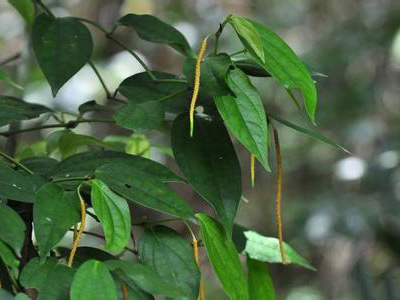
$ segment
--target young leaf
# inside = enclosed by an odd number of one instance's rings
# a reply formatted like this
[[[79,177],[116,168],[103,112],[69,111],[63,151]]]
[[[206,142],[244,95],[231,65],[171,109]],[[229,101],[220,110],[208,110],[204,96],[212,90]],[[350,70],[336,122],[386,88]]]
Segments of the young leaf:
[[[71,295],[71,300],[88,300],[92,299],[101,300],[118,300],[117,292],[115,283],[110,273],[107,268],[102,262],[94,260],[88,260],[80,266],[75,275],[72,284],[70,293]]]
[[[8,1],[19,13],[22,16],[29,27],[32,26],[34,20],[34,16],[35,10],[33,1],[29,0],[8,0]]]
[[[188,109],[189,105],[189,101],[191,93],[187,83],[181,82],[172,82],[172,81],[181,79],[175,75],[162,72],[153,72],[158,79],[163,80],[171,80],[171,82],[156,82],[145,72],[139,73],[125,79],[119,86],[118,91],[123,95],[128,98],[129,103],[137,104],[150,101],[154,101],[163,104],[166,112],[179,113]]]
[[[0,81],[2,81],[8,85],[8,86],[21,90],[25,89],[24,88],[16,83],[17,82],[14,82],[4,70],[0,69]]]
[[[31,180],[31,176],[26,175],[15,170],[7,166],[0,164],[0,196],[9,199],[17,201],[30,203],[34,202],[35,187]]]
[[[131,226],[131,220],[129,207],[125,199],[112,192],[101,180],[95,179],[91,181],[91,201],[96,215],[99,219],[105,234],[106,242],[106,249],[112,252],[121,252],[130,240]]]
[[[325,136],[318,132],[305,128],[299,126],[286,120],[276,116],[269,114],[268,115],[269,117],[279,122],[284,125],[304,134],[310,136],[310,137],[327,144],[337,148],[347,153],[351,153],[348,150],[341,145],[337,143],[331,139]]]
[[[113,164],[107,164],[97,169],[95,173],[96,178],[100,179],[115,192],[127,199],[149,208],[171,215],[187,219],[193,217],[193,211],[183,200],[164,183],[160,180],[159,176],[154,176],[144,171],[135,168],[134,165],[129,166],[129,165],[122,163],[117,163]]]
[[[215,100],[218,110],[226,125],[239,141],[257,158],[267,171],[270,171],[268,160],[268,128],[267,121],[261,97],[258,92],[249,79],[241,70],[236,68],[228,72],[227,81],[230,88],[236,96],[232,96],[216,97]]]
[[[147,229],[140,237],[138,246],[139,250],[139,255],[141,262],[153,268],[161,277],[171,281],[176,286],[185,291],[188,299],[197,300],[199,291],[200,277],[200,273],[195,261],[192,248],[189,244],[187,240],[171,228],[163,226],[156,226]]]
[[[37,257],[30,260],[23,270],[20,277],[20,282],[24,288],[33,288],[38,290],[40,300],[69,300],[69,290],[74,274],[74,270],[58,263],[58,262],[55,258],[49,257],[42,265]]]
[[[93,41],[90,31],[81,23],[75,19],[70,17],[64,18],[55,18],[46,14],[40,14],[35,20],[33,26],[32,39],[34,51],[39,64],[45,76],[51,87],[54,98],[61,87],[87,63],[91,58],[93,47]]]
[[[111,272],[122,271],[130,279],[141,289],[151,294],[158,295],[163,295],[167,297],[176,297],[180,299],[187,296],[184,291],[175,286],[174,287],[174,283],[167,279],[162,278],[151,268],[145,265],[119,260],[112,260],[110,261],[104,262]]]
[[[211,217],[204,214],[195,214],[200,223],[202,241],[203,241],[211,264],[223,287],[231,300],[247,300],[249,299],[246,279],[235,246],[221,225]]]
[[[261,235],[256,232],[248,230],[250,231],[244,231],[243,233],[246,238],[246,245],[244,251],[251,259],[253,259],[264,262],[275,263],[282,263],[282,259],[280,251],[278,239],[270,237],[266,237]],[[290,246],[286,243],[284,243],[285,254],[287,262],[306,268],[310,270],[315,271],[315,269],[306,259],[302,257]]]
[[[173,124],[171,135],[171,142],[175,158],[179,167],[195,190],[214,208],[229,235],[231,235],[233,223],[241,197],[241,172],[239,163],[228,133],[221,120],[217,117],[208,116],[204,117],[196,116],[194,122],[196,134],[192,137],[189,136],[189,119],[188,114],[182,114],[176,118]]]
[[[193,57],[194,53],[186,39],[180,32],[170,25],[153,16],[149,15],[143,15],[129,14],[122,17],[118,22],[119,24],[130,27],[134,28],[140,38],[147,41],[155,43],[167,44],[176,50],[184,55]]]
[[[0,127],[8,124],[12,121],[19,121],[37,118],[41,114],[52,111],[51,110],[41,105],[34,104],[23,102],[22,100],[9,96],[0,96]]]
[[[164,119],[164,109],[162,103],[158,103],[154,101],[147,101],[147,102],[135,104],[136,103],[130,103],[120,108],[117,112],[115,116],[116,123],[120,126],[128,129],[140,131],[153,129],[162,123]]]
[[[46,175],[56,178],[79,177],[92,177],[96,169],[103,165],[111,163],[120,163],[120,167],[127,168],[133,168],[145,172],[163,182],[186,182],[163,165],[152,160],[120,152],[106,151],[91,151],[89,152],[83,152],[69,157],[61,162],[51,171]]]
[[[229,56],[224,53],[214,56],[210,56],[204,59],[201,65],[200,88],[200,94],[211,97],[218,96],[222,96],[229,95],[230,91],[225,81],[226,75],[232,63]],[[196,58],[188,58],[185,63],[183,71],[186,77],[192,86],[194,85]]]
[[[271,300],[275,300],[275,292],[272,280],[270,275],[268,272],[266,263],[255,260],[248,258],[247,260],[248,274],[248,278],[249,296],[250,300],[256,300],[260,299]]]
[[[61,186],[53,183],[48,183],[39,189],[36,195],[36,198],[33,209],[33,219],[35,235],[39,250],[39,254],[42,260],[47,256],[51,249],[53,249],[62,239],[70,228],[79,221],[79,214],[76,195],[72,192],[65,192]]]
[[[19,264],[19,260],[16,256],[12,249],[0,240],[0,257],[1,259],[4,263],[6,265],[12,269],[14,269],[18,268]],[[0,299],[2,299],[1,296]]]
[[[303,96],[307,113],[313,123],[317,102],[317,93],[315,84],[308,70],[293,51],[279,36],[262,25],[256,22],[240,17],[233,16],[229,19],[231,24],[240,38],[243,44],[256,61],[283,86],[288,89],[298,88],[301,92]],[[258,43],[253,41],[260,38],[263,50],[263,55],[261,58],[261,53],[258,48]],[[251,31],[251,37],[248,33],[250,24],[255,29]],[[258,38],[252,38],[257,32]]]
[[[19,252],[22,247],[24,240],[26,227],[25,224],[19,215],[12,209],[4,204],[0,204],[0,240],[7,244],[16,251]]]

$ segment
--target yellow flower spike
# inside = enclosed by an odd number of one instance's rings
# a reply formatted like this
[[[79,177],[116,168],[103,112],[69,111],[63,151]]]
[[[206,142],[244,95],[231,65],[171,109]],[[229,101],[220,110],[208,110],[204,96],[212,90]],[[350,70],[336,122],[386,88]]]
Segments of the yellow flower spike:
[[[250,163],[251,179],[251,187],[254,188],[255,180],[255,158],[253,154],[251,154],[250,159]]]
[[[201,264],[199,256],[198,247],[198,241],[192,229],[188,223],[184,220],[183,221],[184,223],[188,229],[192,238],[193,245],[194,259],[200,271],[201,268]],[[199,300],[205,300],[205,293],[202,279],[200,279],[199,294]]]
[[[206,50],[207,45],[207,41],[209,36],[207,35],[202,42],[202,44],[199,52],[198,55],[195,68],[195,76],[193,92],[191,100],[189,116],[190,118],[190,136],[193,137],[194,119],[194,113],[197,100],[199,92],[200,84],[201,66],[202,60]]]
[[[79,241],[80,241],[85,227],[86,221],[86,205],[80,193],[80,191],[81,185],[80,185],[77,190],[78,195],[80,200],[81,211],[81,215],[82,221],[81,219],[81,224],[74,240],[73,244],[68,261],[67,265],[68,267],[72,267],[73,262],[74,258],[78,245]]]
[[[278,230],[279,245],[281,254],[282,261],[283,265],[288,263],[286,259],[283,243],[283,239],[281,213],[281,206],[282,184],[282,166],[281,151],[278,132],[272,124],[273,131],[275,148],[277,164],[277,177],[275,208],[276,223]]]

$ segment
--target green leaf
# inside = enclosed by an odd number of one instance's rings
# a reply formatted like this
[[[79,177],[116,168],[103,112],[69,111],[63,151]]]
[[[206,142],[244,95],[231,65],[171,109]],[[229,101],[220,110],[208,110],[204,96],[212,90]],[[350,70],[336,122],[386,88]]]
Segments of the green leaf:
[[[248,274],[248,278],[249,296],[250,300],[256,300],[260,299],[271,300],[275,300],[275,292],[272,280],[270,275],[268,272],[266,263],[255,260],[248,258],[247,260]]]
[[[122,25],[134,28],[140,38],[147,41],[155,43],[167,44],[168,45],[184,55],[193,57],[194,55],[193,51],[189,45],[185,37],[176,29],[172,26],[151,15],[145,15],[127,14],[120,19],[118,23]]]
[[[14,269],[18,268],[19,264],[19,260],[16,256],[12,249],[0,240],[0,257],[1,259],[5,264],[6,265],[12,269]],[[1,296],[0,299],[2,299]]]
[[[267,171],[270,171],[268,160],[268,128],[267,121],[263,105],[262,100],[257,90],[252,84],[248,77],[240,70],[237,68],[228,72],[227,81],[230,88],[236,96],[234,97],[230,96],[216,97],[215,100],[218,110],[226,125],[238,140],[257,158]]]
[[[249,299],[246,279],[235,246],[221,225],[211,217],[201,213],[199,214],[195,214],[200,223],[201,235],[203,241],[211,264],[223,287],[231,300],[244,300]]]
[[[27,295],[22,293],[18,293],[15,297],[14,300],[30,300]]]
[[[147,102],[135,104],[136,103],[130,103],[121,107],[116,113],[115,118],[117,125],[127,129],[136,130],[140,131],[153,129],[162,123],[164,119],[164,109],[162,104],[154,101],[147,101]]]
[[[226,75],[232,63],[229,56],[225,53],[221,53],[221,54],[213,56],[209,56],[204,59],[201,65],[200,88],[199,94],[211,97],[218,96],[224,96],[230,94],[230,90],[225,81]],[[195,68],[196,62],[196,58],[188,58],[184,65],[183,71],[186,77],[190,83],[192,87],[194,86]]]
[[[26,202],[29,203],[34,202],[35,187],[31,180],[31,176],[26,175],[15,170],[7,166],[0,164],[0,196],[4,197],[4,198],[22,202]]]
[[[256,61],[274,78],[287,89],[292,89],[296,88],[300,90],[303,96],[304,101],[307,113],[313,123],[317,102],[317,93],[314,81],[306,67],[288,45],[275,33],[258,23],[241,17],[230,17],[230,22],[236,31],[242,42],[246,48]],[[243,33],[241,26],[242,21],[247,25],[251,24],[259,36],[263,48],[264,56],[260,57],[260,51],[254,49],[254,45],[253,40]]]
[[[8,1],[19,13],[24,19],[30,28],[30,26],[32,26],[34,19],[35,8],[34,7],[33,1],[29,0],[8,0]]]
[[[2,81],[8,85],[8,86],[21,90],[25,89],[24,88],[16,83],[17,82],[14,82],[4,70],[0,69],[0,81]]]
[[[245,41],[245,45],[249,52],[252,49],[251,53],[255,55],[261,62],[265,62],[265,57],[263,41],[262,41],[257,29],[252,25],[254,24],[245,18],[232,16],[229,20],[231,24],[234,28],[236,32],[243,41]]]
[[[252,59],[239,59],[241,60],[237,60],[233,61],[234,65],[240,69],[247,75],[257,77],[271,77],[271,75],[262,67]]]
[[[93,176],[96,169],[103,165],[111,163],[119,163],[125,168],[133,168],[147,173],[152,176],[157,177],[159,181],[168,182],[186,182],[163,165],[152,160],[119,152],[107,151],[90,151],[77,154],[69,157],[61,162],[51,171],[47,175],[54,178],[83,177],[89,177]]]
[[[51,87],[54,98],[61,87],[85,65],[91,58],[93,47],[93,41],[90,31],[81,23],[75,19],[70,17],[62,18],[55,18],[46,14],[42,14],[35,18],[33,26],[32,39],[34,51],[39,64],[45,76]]]
[[[253,259],[264,262],[273,263],[282,263],[282,259],[280,250],[279,245],[279,241],[277,238],[267,237],[261,235],[256,232],[248,230],[249,231],[243,231],[243,234],[246,238],[246,245],[244,251],[251,259]],[[290,246],[286,243],[284,243],[284,248],[287,262],[306,268],[310,270],[315,271],[315,269],[306,259],[302,257]],[[246,230],[245,228],[242,229]]]
[[[150,151],[151,145],[149,140],[145,135],[141,134],[133,134],[126,140],[126,144],[125,149],[126,153],[133,155],[138,155],[148,159],[150,158]]]
[[[129,207],[125,199],[116,194],[109,189],[101,180],[95,179],[90,182],[91,186],[91,201],[95,212],[102,226],[106,240],[106,249],[111,252],[121,252],[128,243],[130,239],[131,227],[131,220]]]
[[[318,132],[305,128],[299,126],[286,120],[276,116],[269,114],[267,116],[281,123],[286,126],[291,128],[315,139],[322,142],[337,148],[347,153],[351,154],[348,150],[341,145],[337,143],[331,139],[325,136]]]
[[[195,261],[193,253],[193,249],[190,245],[187,240],[174,230],[168,227],[162,226],[157,226],[147,229],[140,237],[138,246],[139,250],[139,256],[142,263],[151,267],[163,278],[172,281],[174,285],[184,290],[188,300],[189,299],[197,300],[199,291],[200,277],[200,273]]]
[[[218,117],[210,116],[195,116],[194,124],[195,126],[194,131],[195,133],[192,139],[189,135],[189,119],[188,114],[182,114],[176,118],[173,124],[171,135],[171,142],[175,158],[179,167],[190,183],[194,188],[215,210],[229,235],[231,234],[234,220],[241,197],[241,172],[239,162],[227,131],[222,122]]]
[[[118,91],[123,95],[128,98],[129,103],[137,104],[152,101],[158,102],[163,104],[165,111],[174,113],[178,113],[189,109],[191,93],[188,85],[183,82],[156,82],[145,72],[139,73],[125,79],[119,86]],[[161,72],[152,72],[159,80],[179,80],[180,78],[175,75]]]
[[[19,215],[12,209],[4,204],[0,204],[0,240],[7,244],[17,252],[21,249],[24,241],[26,228],[25,224]]]
[[[96,178],[100,179],[105,183],[115,192],[127,199],[143,206],[171,215],[183,218],[185,219],[193,217],[193,211],[184,201],[163,182],[161,181],[159,176],[150,174],[144,170],[137,169],[134,165],[128,165],[125,163],[115,163],[102,166],[96,170],[95,174]]]
[[[49,257],[42,265],[37,257],[30,260],[23,270],[20,277],[20,283],[26,288],[36,288],[39,292],[38,300],[69,300],[69,290],[74,274],[74,270],[58,263],[58,262],[55,258]]]
[[[80,220],[76,194],[73,192],[65,192],[61,186],[53,183],[48,183],[39,189],[36,195],[36,198],[33,209],[33,219],[35,235],[42,261],[48,254],[62,239],[70,228]]]
[[[113,107],[97,104],[95,100],[91,100],[80,105],[78,109],[78,110],[80,114],[84,114],[90,112],[114,112],[115,110]]]
[[[88,247],[82,246],[84,247],[78,247],[76,252],[75,255],[73,263],[73,268],[77,269],[81,265],[87,261],[91,259],[94,259],[102,262],[115,259],[113,255],[98,248]],[[67,257],[70,253],[71,249],[69,248],[58,247],[57,250],[62,256]]]
[[[52,158],[43,156],[36,156],[34,157],[28,157],[22,160],[21,163],[25,166],[31,170],[36,174],[36,173],[41,174],[45,174],[57,166],[58,162],[58,161]]]
[[[141,289],[151,294],[158,295],[163,295],[169,297],[183,297],[187,295],[184,292],[184,291],[175,286],[171,281],[160,277],[153,269],[145,265],[119,260],[112,260],[105,263],[109,269],[109,270],[113,272],[118,271],[122,271]]]
[[[38,118],[41,114],[52,111],[45,107],[40,105],[23,102],[22,100],[9,96],[0,96],[0,127],[8,124],[13,121],[19,121]]]
[[[71,291],[71,300],[118,300],[117,292],[115,283],[110,273],[107,268],[102,262],[95,260],[88,260],[80,266],[75,275],[72,282]]]
[[[1,288],[0,289],[0,299],[5,300],[14,300],[14,299],[13,295],[6,290]]]

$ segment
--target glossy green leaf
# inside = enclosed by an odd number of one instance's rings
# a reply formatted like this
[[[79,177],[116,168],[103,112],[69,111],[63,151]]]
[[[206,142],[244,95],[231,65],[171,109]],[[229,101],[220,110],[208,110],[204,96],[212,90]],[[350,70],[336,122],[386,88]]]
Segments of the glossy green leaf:
[[[195,56],[185,37],[176,29],[172,26],[151,15],[147,15],[127,14],[120,19],[118,23],[122,25],[134,28],[140,38],[147,41],[155,43],[167,44],[179,52],[186,56]]]
[[[126,289],[128,295],[128,299],[139,300],[154,300],[154,297],[148,293],[139,288],[133,280],[121,270],[115,270],[111,272],[118,288],[119,285],[121,288],[121,293],[119,294],[123,294],[122,286],[124,285]]]
[[[195,214],[200,223],[201,235],[203,241],[211,264],[223,287],[231,300],[244,300],[249,299],[247,283],[239,258],[236,248],[231,239],[227,235],[221,224],[212,218],[204,214]]]
[[[292,89],[296,88],[300,90],[303,96],[306,110],[310,119],[314,122],[314,118],[317,102],[317,93],[314,81],[306,67],[288,45],[275,33],[258,23],[241,17],[230,17],[230,22],[235,29],[245,47],[257,62],[282,85],[288,89]],[[260,58],[260,52],[254,49],[253,41],[246,35],[242,33],[241,24],[243,21],[246,25],[251,24],[260,38],[264,54],[264,59]]]
[[[252,59],[239,59],[241,60],[237,60],[233,61],[234,65],[240,69],[247,75],[257,77],[271,77],[271,75],[262,67]]]
[[[261,299],[270,300],[275,300],[275,292],[272,280],[270,275],[267,269],[267,263],[254,260],[249,258],[247,259],[248,275],[248,280],[249,296],[250,300],[257,300]]]
[[[235,97],[231,96],[216,97],[215,100],[218,110],[226,125],[238,140],[257,158],[267,171],[270,171],[268,160],[268,126],[262,100],[257,90],[252,84],[248,77],[240,70],[237,68],[228,72],[227,81],[229,86],[235,95]]]
[[[107,268],[102,262],[95,260],[88,260],[80,266],[75,275],[72,282],[71,291],[71,300],[117,300],[117,292],[115,283],[110,273]]]
[[[113,112],[115,111],[113,107],[98,104],[95,100],[91,100],[80,105],[78,109],[78,110],[80,114],[84,114],[90,112]]]
[[[0,81],[4,82],[6,84],[11,87],[21,90],[25,89],[24,88],[16,83],[17,82],[14,82],[4,70],[0,69]]]
[[[123,163],[114,163],[105,165],[97,169],[95,173],[96,178],[100,179],[110,187],[113,191],[127,199],[143,206],[171,215],[187,219],[193,217],[193,212],[186,202],[181,198],[164,183],[160,179],[158,175],[154,176],[144,171],[135,168],[134,165],[130,166]]]
[[[116,194],[109,189],[101,180],[95,179],[90,182],[91,186],[91,201],[96,215],[99,219],[105,234],[106,244],[106,249],[111,252],[121,252],[128,243],[130,239],[131,227],[131,220],[129,207],[125,199]]]
[[[119,260],[112,260],[105,263],[109,269],[109,270],[113,272],[117,271],[121,271],[125,273],[139,288],[151,294],[158,295],[163,295],[169,297],[182,297],[186,296],[185,292],[177,287],[169,280],[162,278],[151,268],[146,265]]]
[[[277,238],[267,237],[261,235],[256,232],[248,230],[249,231],[243,231],[243,235],[244,235],[246,239],[246,243],[244,251],[250,258],[260,261],[271,263],[282,263],[282,259],[279,246],[279,241]],[[315,269],[306,259],[302,257],[290,246],[286,243],[284,243],[284,247],[287,263],[293,264],[315,271]]]
[[[200,277],[200,273],[195,261],[193,253],[193,249],[190,245],[187,240],[174,230],[168,227],[162,226],[157,226],[147,229],[140,237],[138,246],[139,250],[139,256],[142,263],[151,267],[163,278],[172,281],[174,285],[185,291],[188,299],[197,300],[199,291]]]
[[[176,118],[173,124],[171,135],[171,142],[175,159],[179,167],[189,182],[194,188],[215,210],[229,235],[231,234],[234,220],[241,197],[241,170],[235,150],[232,144],[228,133],[222,122],[218,117],[204,116],[196,116],[194,122],[194,136],[190,138],[189,131],[189,119],[188,114],[182,114]]]
[[[31,179],[31,176],[26,175],[11,168],[7,166],[0,164],[0,196],[5,198],[22,202],[26,202],[30,203],[34,201],[35,187]]]
[[[75,19],[70,17],[62,18],[55,18],[46,14],[41,14],[34,20],[32,36],[33,47],[37,60],[45,76],[51,87],[54,98],[61,87],[85,65],[91,58],[93,47],[93,41],[90,31],[81,23]]]
[[[148,102],[138,103],[139,104],[131,103],[125,105],[116,112],[115,118],[117,125],[128,129],[141,131],[142,130],[149,130],[154,128],[161,124],[164,119],[164,109],[162,104],[154,101],[146,101]]]
[[[49,257],[42,265],[37,257],[30,260],[23,270],[20,277],[20,282],[24,288],[34,288],[38,290],[39,294],[38,300],[69,300],[69,290],[74,274],[74,270],[58,263],[57,259]]]
[[[35,12],[34,3],[30,0],[8,0],[8,1],[19,13],[24,19],[28,26],[32,26],[34,20],[34,16]]]
[[[16,98],[9,96],[0,96],[0,127],[8,124],[13,121],[19,121],[37,118],[42,114],[51,111],[51,110],[43,106],[35,104],[28,103]]]
[[[204,59],[201,65],[200,88],[200,95],[210,96],[209,97],[229,95],[230,91],[226,83],[225,79],[228,71],[232,63],[229,56],[224,53],[220,53],[222,54],[209,56]],[[195,72],[196,58],[188,58],[185,62],[183,72],[193,88],[194,82]]]
[[[24,240],[26,227],[24,222],[18,214],[11,208],[4,204],[0,204],[0,240],[7,244],[12,248],[18,252],[22,247]]]
[[[48,254],[61,240],[72,226],[78,222],[80,217],[77,202],[76,194],[73,192],[65,192],[61,186],[53,183],[48,183],[40,188],[36,195],[36,198],[33,209],[33,219],[35,235],[39,250],[39,254],[43,260]]]
[[[345,152],[350,154],[350,152],[345,148],[341,145],[331,139],[316,131],[301,127],[297,125],[279,117],[269,114],[268,115],[269,117],[279,122],[284,125],[304,134],[309,136],[317,140],[337,148]]]
[[[0,257],[4,264],[8,266],[9,268],[14,269],[18,268],[19,264],[19,260],[16,256],[12,249],[7,245],[0,240]],[[1,296],[0,299],[2,299]]]
[[[21,163],[25,166],[31,170],[36,174],[43,174],[43,175],[55,168],[59,162],[56,160],[52,158],[44,156],[38,156],[34,157],[29,157],[22,160]]]
[[[189,109],[191,92],[188,85],[183,82],[156,82],[145,72],[139,73],[125,79],[119,86],[118,91],[127,98],[130,103],[138,104],[145,102],[152,101],[163,104],[165,111],[175,113],[184,111]],[[165,80],[179,80],[180,78],[175,75],[162,72],[153,72],[158,79]]]
[[[246,19],[245,18],[232,16],[230,18],[230,22],[239,36],[245,43],[246,48],[248,48],[248,51],[252,50],[251,53],[254,53],[261,62],[264,62],[266,58],[265,57],[263,41],[262,41],[257,29],[254,27],[253,23]]]
[[[53,169],[47,175],[54,178],[65,178],[72,177],[93,176],[96,169],[103,165],[111,163],[121,163],[125,165],[124,168],[129,165],[129,168],[134,168],[145,172],[156,177],[161,181],[166,182],[185,182],[183,179],[176,175],[166,167],[152,160],[143,158],[138,156],[131,155],[120,152],[106,151],[90,151],[77,154],[69,157],[61,162]]]

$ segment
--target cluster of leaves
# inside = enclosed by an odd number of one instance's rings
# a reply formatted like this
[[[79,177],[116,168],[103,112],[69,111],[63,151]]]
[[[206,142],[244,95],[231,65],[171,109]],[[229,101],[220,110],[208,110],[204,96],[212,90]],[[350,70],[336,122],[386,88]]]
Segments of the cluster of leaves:
[[[76,119],[64,123],[51,109],[8,96],[0,96],[0,126],[46,114],[53,116],[58,123],[0,133],[6,137],[26,131],[50,127],[63,129],[53,133],[44,140],[47,156],[39,156],[29,151],[19,160],[1,152],[0,171],[0,299],[27,299],[25,294],[37,290],[40,299],[153,299],[154,294],[176,299],[197,299],[201,290],[201,275],[198,263],[197,240],[191,226],[200,226],[201,243],[225,291],[231,299],[274,299],[274,290],[266,267],[266,263],[282,263],[278,239],[264,236],[233,223],[242,197],[240,165],[229,132],[256,158],[266,171],[271,171],[268,160],[269,128],[274,120],[336,147],[341,147],[322,135],[265,112],[262,100],[249,76],[273,77],[293,96],[292,90],[297,89],[302,93],[307,114],[313,123],[317,100],[315,84],[308,70],[292,50],[274,33],[260,24],[242,17],[230,16],[223,22],[215,35],[215,51],[202,60],[198,109],[194,118],[194,136],[190,137],[189,108],[195,82],[196,56],[183,35],[173,27],[152,16],[130,14],[122,17],[110,32],[91,21],[73,17],[57,18],[40,1],[36,1],[36,15],[33,1],[10,1],[25,19],[30,28],[33,48],[37,61],[55,96],[63,85],[87,63],[91,66],[102,83],[109,99],[119,105],[103,106],[93,101],[83,104]],[[146,71],[126,78],[112,95],[91,60],[93,45],[92,36],[85,23],[95,27],[104,33],[106,38],[128,51],[142,64]],[[131,49],[114,37],[113,33],[118,26],[131,27],[144,40],[168,45],[186,57],[182,76],[150,70]],[[171,149],[162,149],[172,155],[185,178],[180,177],[164,166],[148,158],[149,142],[142,133],[149,130],[160,130],[171,135]],[[130,211],[138,205],[174,217],[160,222],[175,221],[184,222],[192,234],[193,245],[181,234],[155,220],[133,224]],[[85,122],[108,122],[133,131],[132,137],[109,137],[104,140],[72,132],[76,125]],[[215,211],[217,218],[196,212],[168,185],[172,182],[191,186]],[[100,223],[104,232],[104,248],[76,247],[83,232],[86,213]],[[218,51],[218,39],[226,25],[231,25],[244,46],[243,59]],[[313,270],[312,266],[285,243],[286,262]],[[74,233],[73,251],[58,246],[68,232],[80,223],[79,231]],[[133,250],[128,248],[132,240],[131,229],[134,224],[145,228]],[[129,249],[137,255],[137,261],[121,260],[118,254]],[[87,113],[101,111],[110,115],[109,119],[86,119]],[[21,89],[1,70],[0,81]],[[247,278],[240,262],[240,255],[247,257]],[[32,245],[32,222],[35,240]],[[166,119],[166,113],[174,120]]]

